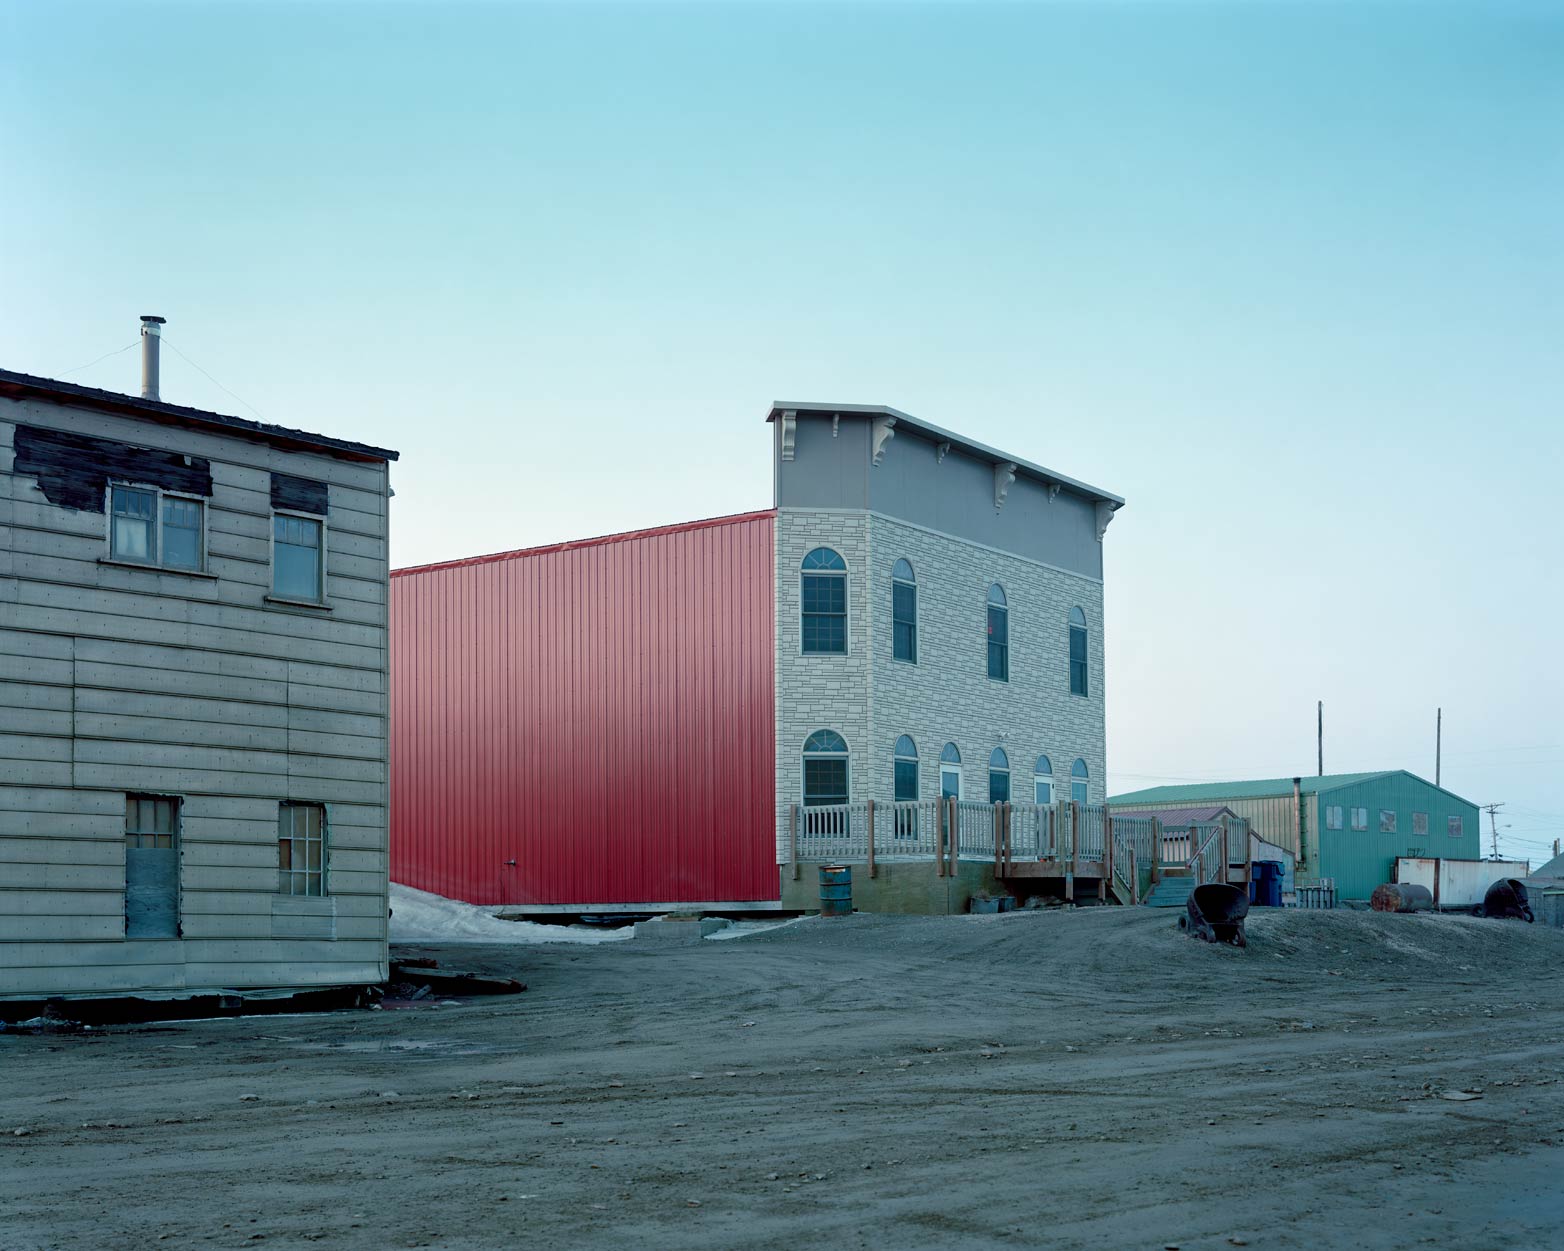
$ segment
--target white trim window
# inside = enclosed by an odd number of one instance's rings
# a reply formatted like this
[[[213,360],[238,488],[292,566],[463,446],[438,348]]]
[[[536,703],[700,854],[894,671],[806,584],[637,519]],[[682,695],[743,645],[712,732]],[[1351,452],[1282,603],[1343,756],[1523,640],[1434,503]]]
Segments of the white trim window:
[[[1379,833],[1397,834],[1397,810],[1381,809],[1379,813]]]
[[[919,800],[919,763],[916,745],[911,736],[905,734],[898,737],[894,746],[893,765],[893,800],[898,803],[913,802]]]
[[[844,805],[849,802],[849,756],[845,740],[834,731],[823,729],[811,734],[805,742],[802,755],[803,773],[802,800],[805,807]]]
[[[1069,678],[1071,695],[1086,697],[1089,693],[1089,675],[1087,621],[1082,609],[1077,606],[1070,609],[1068,634],[1069,652]]]
[[[960,799],[962,791],[961,758],[958,747],[952,742],[948,742],[941,751],[940,766],[941,797]]]
[[[848,650],[847,607],[847,566],[840,554],[830,548],[820,547],[809,552],[802,561],[800,574],[801,650],[803,654],[846,654]]]
[[[327,894],[327,830],[325,808],[322,804],[285,802],[279,805],[278,831],[279,877],[278,894],[321,898]]]
[[[1351,829],[1355,832],[1366,832],[1368,828],[1368,811],[1366,807],[1351,807]]]
[[[1034,765],[1034,802],[1039,805],[1051,805],[1054,801],[1054,780],[1050,758],[1045,754],[1039,754]]]
[[[1462,837],[1464,833],[1463,820],[1462,816],[1451,816],[1447,818],[1447,829],[1449,837],[1458,838]]]
[[[988,775],[989,803],[993,804],[1010,802],[1010,768],[1007,754],[1002,747],[996,746],[992,751],[989,762]]]
[[[1088,790],[1089,772],[1086,763],[1083,758],[1077,758],[1073,763],[1071,769],[1071,797],[1073,804],[1088,804]]]
[[[992,680],[1008,682],[1009,678],[1008,649],[1009,639],[1007,598],[1001,585],[995,582],[989,589],[987,597],[987,676]]]
[[[316,604],[325,602],[326,521],[323,517],[274,510],[272,534],[272,595],[279,599]]]
[[[205,572],[205,502],[203,498],[132,483],[111,483],[108,488],[108,555],[110,560],[187,572]]]
[[[895,561],[892,573],[893,660],[917,664],[917,588],[913,567],[904,557]]]
[[[1327,830],[1340,831],[1343,827],[1343,807],[1339,805],[1327,805],[1326,810],[1325,822]]]

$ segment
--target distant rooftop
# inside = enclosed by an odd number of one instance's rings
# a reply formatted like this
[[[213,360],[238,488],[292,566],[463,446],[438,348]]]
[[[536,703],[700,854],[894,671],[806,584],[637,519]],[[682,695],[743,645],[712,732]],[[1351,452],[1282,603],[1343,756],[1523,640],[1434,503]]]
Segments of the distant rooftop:
[[[896,419],[895,429],[915,431],[937,442],[945,442],[981,459],[997,464],[1013,464],[1020,473],[1046,483],[1058,484],[1090,499],[1110,503],[1115,510],[1125,504],[1124,498],[1040,465],[999,450],[887,406],[775,401],[766,420],[773,421],[785,412],[814,416],[844,415],[866,417],[886,416]]]
[[[1192,807],[1207,803],[1219,803],[1234,799],[1257,799],[1291,795],[1293,787],[1292,777],[1261,780],[1216,782],[1154,787],[1109,797],[1108,804],[1166,804],[1170,807]],[[1309,795],[1346,786],[1356,785],[1397,771],[1374,772],[1300,777],[1300,792]]]
[[[0,397],[16,400],[35,398],[62,404],[84,406],[125,415],[145,417],[170,424],[211,428],[254,437],[289,449],[325,451],[351,459],[391,462],[399,459],[397,451],[237,417],[26,374],[0,369]]]

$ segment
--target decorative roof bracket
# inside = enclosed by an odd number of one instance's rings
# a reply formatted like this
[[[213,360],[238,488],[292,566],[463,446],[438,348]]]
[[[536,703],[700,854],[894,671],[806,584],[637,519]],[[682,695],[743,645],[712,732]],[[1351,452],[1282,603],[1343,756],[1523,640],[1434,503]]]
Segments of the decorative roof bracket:
[[[878,466],[882,459],[886,446],[895,434],[896,417],[888,415],[874,416],[872,427],[872,466]]]
[[[797,415],[795,410],[784,410],[781,415],[780,429],[781,433],[781,441],[780,458],[784,461],[794,461],[794,449],[796,434]]]
[[[996,512],[1001,509],[1006,498],[1010,485],[1015,481],[1017,466],[1014,462],[999,462],[994,465],[994,504]]]
[[[1105,501],[1098,501],[1095,505],[1096,537],[1098,541],[1102,542],[1107,528],[1114,516],[1115,508],[1112,503]]]

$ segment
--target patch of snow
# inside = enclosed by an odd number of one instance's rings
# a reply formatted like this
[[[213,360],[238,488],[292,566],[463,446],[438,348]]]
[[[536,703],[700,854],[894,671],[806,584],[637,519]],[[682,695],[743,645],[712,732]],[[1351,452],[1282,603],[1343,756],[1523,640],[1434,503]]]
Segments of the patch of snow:
[[[734,922],[722,929],[705,936],[706,941],[715,941],[741,938],[762,932],[795,924],[807,918],[801,916],[778,921],[746,921]]]
[[[392,882],[390,889],[390,942],[395,943],[480,943],[505,944],[596,943],[623,941],[633,936],[633,927],[611,928],[582,925],[559,925],[500,920],[483,907],[457,901]]]

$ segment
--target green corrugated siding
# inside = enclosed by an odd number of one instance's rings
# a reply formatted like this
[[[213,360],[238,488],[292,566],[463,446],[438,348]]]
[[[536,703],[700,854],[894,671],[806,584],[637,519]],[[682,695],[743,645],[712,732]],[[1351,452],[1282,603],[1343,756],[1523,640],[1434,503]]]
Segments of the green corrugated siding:
[[[1311,869],[1315,875],[1335,878],[1338,899],[1368,899],[1376,886],[1389,881],[1396,856],[1423,856],[1460,859],[1480,859],[1480,836],[1477,807],[1407,773],[1393,773],[1322,794],[1316,830],[1321,851],[1319,866]],[[1351,808],[1362,807],[1368,809],[1368,830],[1351,830]],[[1396,812],[1396,833],[1380,832],[1380,810]],[[1325,829],[1328,808],[1342,807],[1342,830]],[[1413,833],[1413,813],[1428,814],[1428,832],[1422,835]],[[1461,817],[1462,833],[1458,839],[1448,834],[1449,817]]]

